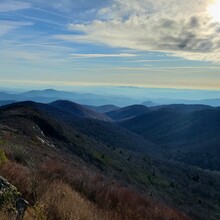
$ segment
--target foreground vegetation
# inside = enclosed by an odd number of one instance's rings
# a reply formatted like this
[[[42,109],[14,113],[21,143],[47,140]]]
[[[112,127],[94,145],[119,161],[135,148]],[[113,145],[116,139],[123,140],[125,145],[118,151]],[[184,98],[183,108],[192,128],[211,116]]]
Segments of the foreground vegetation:
[[[15,153],[7,153],[10,159],[3,164],[0,169],[0,174],[17,187],[24,197],[30,202],[30,206],[25,215],[24,219],[30,220],[33,219],[43,220],[84,219],[156,219],[164,220],[168,219],[179,220],[189,219],[172,209],[158,204],[154,201],[138,194],[114,181],[113,182],[101,175],[90,171],[86,169],[82,169],[67,164],[68,161],[62,161],[55,157],[46,161],[42,162],[37,165],[32,163],[36,161],[28,161],[29,154]],[[11,214],[9,211],[9,205],[7,202],[6,207],[2,206],[1,219],[10,219]]]

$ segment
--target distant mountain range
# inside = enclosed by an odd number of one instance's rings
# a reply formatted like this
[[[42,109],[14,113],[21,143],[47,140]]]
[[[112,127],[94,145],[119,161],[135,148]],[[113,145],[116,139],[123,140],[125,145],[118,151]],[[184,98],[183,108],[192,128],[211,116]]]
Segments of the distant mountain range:
[[[1,106],[14,103],[17,101],[9,100],[0,100],[0,106]]]
[[[160,105],[159,104],[152,101],[146,101],[142,103],[144,105],[148,107],[152,107]]]
[[[5,91],[0,92],[0,101],[6,101],[10,102],[19,101],[32,101],[44,103],[49,103],[58,100],[67,100],[90,106],[105,106],[106,109],[102,110],[100,109],[101,112],[105,112],[110,110],[108,108],[112,105],[123,107],[130,105],[140,104],[144,105],[148,107],[153,107],[161,105],[177,104],[208,105],[215,107],[220,106],[220,99],[210,99],[198,100],[176,99],[166,99],[168,98],[160,99],[156,99],[146,98],[146,100],[138,98],[130,98],[129,95],[123,95],[118,96],[114,95],[107,95],[77,92],[60,91],[52,89],[47,89],[45,90],[35,90],[24,92],[18,92],[14,93],[10,92],[3,92]]]
[[[215,107],[219,107],[220,105],[220,99],[206,99],[196,100],[178,99],[169,99],[163,98],[165,99],[154,99],[149,102],[150,101],[144,102],[143,101],[143,105],[150,107],[161,105],[181,104],[194,105],[209,105]]]

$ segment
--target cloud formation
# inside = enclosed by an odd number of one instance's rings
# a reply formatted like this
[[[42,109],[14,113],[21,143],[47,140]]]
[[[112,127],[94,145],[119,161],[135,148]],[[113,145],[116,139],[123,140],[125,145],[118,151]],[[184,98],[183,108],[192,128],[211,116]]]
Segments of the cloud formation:
[[[111,0],[104,0],[106,1],[100,0],[87,1],[83,0],[52,0],[48,1],[42,0],[22,0],[25,2],[32,5],[32,7],[42,8],[46,10],[55,11],[63,13],[70,15],[74,15],[74,14],[79,12],[83,13],[87,13],[92,10],[96,11],[103,7],[109,2],[111,2]],[[8,0],[4,0],[6,1]]]
[[[29,3],[17,1],[6,0],[2,0],[4,1],[1,1],[0,6],[0,13],[3,12],[8,12],[21,10],[30,8],[31,6],[31,4]]]
[[[134,54],[124,54],[120,53],[122,54],[71,54],[71,57],[76,58],[106,58],[110,57],[108,58],[113,57],[135,57],[138,55]]]
[[[110,47],[119,48],[126,48],[141,51],[157,51],[167,53],[172,56],[176,56],[191,60],[203,60],[216,62],[220,62],[220,23],[213,20],[208,13],[207,9],[210,4],[210,0],[160,0],[156,1],[150,0],[114,0],[111,4],[98,10],[96,18],[89,23],[73,23],[68,26],[69,30],[80,32],[82,34],[72,35],[60,35],[56,37],[65,40],[86,43],[97,43],[106,45]]]
[[[21,27],[25,26],[29,26],[33,24],[30,22],[22,22],[12,21],[4,20],[0,20],[0,36],[2,36],[15,29]]]

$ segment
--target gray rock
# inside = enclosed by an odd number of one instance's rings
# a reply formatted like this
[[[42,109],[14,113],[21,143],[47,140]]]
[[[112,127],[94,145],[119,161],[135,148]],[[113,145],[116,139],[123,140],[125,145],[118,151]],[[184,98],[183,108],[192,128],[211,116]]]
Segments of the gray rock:
[[[0,176],[0,201],[2,196],[3,199],[4,193],[9,193],[11,196],[11,202],[13,207],[15,208],[16,212],[16,220],[22,220],[24,216],[25,212],[29,205],[29,204],[26,200],[22,198],[20,193],[17,191],[16,187],[11,184],[4,178]]]

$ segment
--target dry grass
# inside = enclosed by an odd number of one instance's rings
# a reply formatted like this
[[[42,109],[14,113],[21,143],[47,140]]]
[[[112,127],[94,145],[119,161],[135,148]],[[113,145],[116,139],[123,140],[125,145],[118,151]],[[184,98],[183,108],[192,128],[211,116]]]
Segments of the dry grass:
[[[3,220],[8,220],[13,219],[14,216],[10,216],[9,214],[2,212],[0,212],[0,219]]]
[[[25,220],[95,220],[171,220],[189,220],[178,212],[170,208],[161,205],[151,199],[141,195],[132,190],[122,186],[114,181],[113,182],[104,176],[84,166],[74,166],[71,160],[66,157],[60,157],[54,153],[53,157],[46,160],[42,160],[40,164],[33,160],[32,163],[36,165],[33,168],[24,164],[18,164],[18,162],[8,160],[0,169],[0,174],[17,187],[24,197],[30,202],[31,206],[26,213]],[[10,151],[10,159],[15,158],[13,151]],[[0,219],[10,219],[6,216],[0,214]],[[31,154],[29,158],[34,158],[34,153]]]
[[[30,179],[31,181],[31,174],[29,169],[28,168],[14,162],[8,160],[0,169],[0,175],[1,175],[6,178],[6,179],[17,187],[22,193],[23,194],[28,195],[31,190]]]
[[[91,220],[112,219],[113,215],[103,211],[101,211],[93,204],[84,198],[77,192],[71,189],[71,187],[61,181],[56,181],[49,185],[47,192],[42,196],[40,203],[44,205],[45,209],[45,213],[48,220]]]
[[[28,209],[25,220],[91,220],[122,220],[181,220],[187,220],[188,218],[170,208],[161,205],[149,198],[142,196],[130,189],[121,186],[115,182],[110,182],[103,176],[97,174],[81,171],[76,168],[75,169],[63,164],[60,166],[58,161],[52,161],[39,165],[38,170],[31,171],[26,167],[13,162],[9,161],[0,169],[0,174],[17,187],[18,189],[29,202],[31,202],[32,207]],[[75,187],[80,193],[76,192]],[[93,201],[92,204],[89,200]]]
[[[41,170],[36,173],[32,173],[25,167],[14,162],[8,161],[4,166],[0,168],[0,175],[6,177],[8,181],[15,185],[23,195],[28,201],[33,200],[33,196],[36,197],[33,204],[26,212],[24,220],[89,220],[118,219],[117,214],[110,211],[105,211],[100,209],[90,202],[84,198],[67,184],[62,181],[55,178],[56,180],[52,180],[53,178],[48,181],[42,173],[45,173]],[[14,219],[15,215],[13,218],[6,213],[0,212],[0,220],[5,220]],[[51,171],[51,166],[49,166],[47,171]],[[55,171],[53,169],[55,176],[57,176]],[[45,169],[44,165],[42,169]]]

